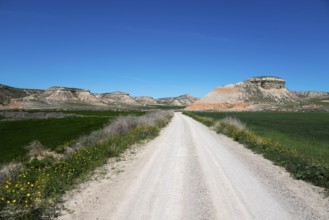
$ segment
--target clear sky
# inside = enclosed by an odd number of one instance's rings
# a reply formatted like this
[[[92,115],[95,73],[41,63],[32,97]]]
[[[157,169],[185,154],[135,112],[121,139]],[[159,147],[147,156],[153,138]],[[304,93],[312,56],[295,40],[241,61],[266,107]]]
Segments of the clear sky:
[[[306,90],[329,91],[329,0],[149,0],[0,0],[0,83],[12,86],[44,89],[56,85],[89,89],[94,93],[118,91],[125,91],[135,96],[146,95],[157,97],[175,96],[187,93],[201,97],[218,86],[241,81],[253,76],[264,75],[274,75],[286,79],[288,88],[292,90]]]

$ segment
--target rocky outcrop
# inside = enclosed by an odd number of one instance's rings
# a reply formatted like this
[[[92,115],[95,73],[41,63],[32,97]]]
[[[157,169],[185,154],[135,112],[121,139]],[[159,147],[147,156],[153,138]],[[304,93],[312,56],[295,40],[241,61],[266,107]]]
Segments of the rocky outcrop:
[[[44,90],[32,89],[26,89],[16,88],[0,84],[0,105],[5,105],[10,103],[11,99],[18,98],[22,98],[31,95],[35,94],[36,95],[40,94],[45,91]]]
[[[251,84],[264,89],[282,89],[286,88],[285,85],[286,83],[284,79],[278,77],[270,76],[264,76],[262,77],[257,77],[251,78],[246,81],[247,82],[251,83]]]
[[[261,110],[260,107],[269,106],[282,105],[290,103],[297,103],[303,101],[293,93],[286,89],[285,84],[285,80],[280,78],[270,76],[272,77],[259,77],[251,78],[245,81],[220,87],[217,88],[211,92],[205,97],[187,107],[187,110],[200,110],[225,111],[229,110],[231,111],[254,110]]]
[[[99,101],[93,94],[91,94],[89,90],[84,89],[61,87],[52,87],[48,89],[39,93],[35,93],[31,95],[20,98],[12,98],[9,103],[2,108],[13,108],[30,109],[39,108],[37,109],[50,108],[69,108],[73,104],[91,105],[100,106],[105,105]]]
[[[97,96],[101,102],[108,104],[123,105],[139,106],[141,105],[137,102],[136,102],[134,98],[129,95],[129,93],[123,92],[114,92],[112,93],[106,93],[100,94]]]
[[[144,106],[151,105],[157,105],[158,103],[153,97],[147,96],[141,96],[137,97],[134,97],[134,100],[138,103]]]
[[[128,94],[130,93],[122,92],[118,92],[95,94],[86,89],[72,88],[56,86],[50,88],[46,90],[22,89],[13,88],[8,86],[0,85],[0,109],[46,109],[50,108],[71,109],[89,109],[95,107],[101,109],[123,107],[123,108],[160,105],[186,106],[198,99],[190,95],[185,95],[177,97],[155,100],[154,98],[147,96],[133,97]]]
[[[158,104],[164,105],[175,106],[187,106],[193,103],[199,99],[191,95],[187,94],[185,95],[180,96],[176,97],[172,97],[164,98],[157,99]]]
[[[36,94],[22,98],[22,99],[15,100],[15,99],[12,101],[19,101],[28,102],[30,101],[48,103],[46,104],[67,103],[80,103],[97,104],[101,104],[97,98],[92,94],[91,94],[89,90],[83,89],[74,88],[60,87],[52,87],[40,94]]]
[[[36,98],[39,100],[43,100],[47,102],[70,102],[74,103],[76,102],[93,103],[97,103],[99,102],[97,98],[92,94],[91,94],[89,90],[83,89],[74,88],[60,87],[51,87],[42,94]],[[24,98],[28,100],[29,97]]]

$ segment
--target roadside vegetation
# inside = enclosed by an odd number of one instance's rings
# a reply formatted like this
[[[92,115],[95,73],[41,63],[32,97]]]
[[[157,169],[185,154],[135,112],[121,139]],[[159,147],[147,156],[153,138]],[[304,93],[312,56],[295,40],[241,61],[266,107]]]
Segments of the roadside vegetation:
[[[116,118],[101,129],[92,132],[76,139],[62,149],[62,153],[50,151],[37,142],[33,142],[30,146],[28,154],[30,159],[22,163],[12,163],[3,168],[0,173],[0,219],[48,219],[55,216],[58,209],[58,204],[66,191],[71,189],[85,177],[89,175],[92,171],[106,162],[108,158],[117,156],[131,146],[147,139],[153,138],[158,135],[160,129],[166,125],[172,117],[172,112],[150,112],[142,116],[121,116]]]
[[[268,113],[226,113],[186,112],[185,114],[199,121],[208,126],[212,127],[219,133],[226,135],[243,144],[257,153],[261,154],[266,158],[271,160],[277,165],[283,166],[296,178],[311,182],[315,185],[329,189],[329,113]]]

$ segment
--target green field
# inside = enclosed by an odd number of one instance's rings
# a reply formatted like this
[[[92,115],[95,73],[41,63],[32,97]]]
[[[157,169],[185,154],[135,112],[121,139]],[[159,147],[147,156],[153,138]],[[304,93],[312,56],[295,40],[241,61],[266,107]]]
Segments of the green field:
[[[304,113],[264,112],[252,112],[224,113],[222,112],[218,113],[201,112],[197,115],[218,119],[221,119],[227,116],[232,116],[238,118],[247,124],[247,128],[260,136],[270,138],[290,148],[294,148],[303,155],[307,159],[329,163],[329,113]]]
[[[62,111],[62,112],[71,114],[75,114],[84,116],[97,117],[112,117],[124,116],[129,115],[140,116],[145,114],[145,112],[135,111]]]
[[[118,111],[106,110],[54,110],[26,110],[26,112],[31,112],[29,113],[38,112],[62,112],[68,114],[74,114],[82,116],[86,116],[105,117],[113,117],[129,115],[133,115],[140,116],[145,114],[145,112],[137,111],[126,111],[122,110]]]
[[[185,108],[187,106],[175,106],[159,105],[154,105],[149,107],[151,108],[163,110],[181,110]]]
[[[80,136],[91,132],[91,131],[99,129],[119,115],[126,115],[130,114],[137,115],[145,114],[140,112],[132,112],[90,111],[74,111],[65,113],[72,113],[82,115],[85,117],[80,117],[57,119],[38,119],[30,120],[8,121],[0,121],[0,164],[6,163],[16,159],[21,159],[26,155],[27,151],[24,147],[34,140],[39,140],[44,147],[54,150],[59,146],[74,140]]]

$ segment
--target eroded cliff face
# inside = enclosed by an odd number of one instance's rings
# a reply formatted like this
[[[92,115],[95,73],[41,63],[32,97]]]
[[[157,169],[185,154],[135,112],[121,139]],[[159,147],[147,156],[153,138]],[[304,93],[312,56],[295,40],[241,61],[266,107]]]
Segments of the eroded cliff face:
[[[41,94],[29,96],[23,98],[23,101],[42,101],[47,103],[58,102],[70,102],[74,103],[78,102],[89,103],[97,103],[98,101],[96,97],[92,94],[91,94],[89,90],[83,89],[74,88],[60,87],[51,87]]]
[[[263,77],[257,77],[251,78],[245,81],[220,87],[219,87],[212,91],[205,97],[195,102],[187,107],[187,110],[192,110],[201,111],[205,110],[228,111],[255,110],[260,109],[260,106],[268,108],[275,106],[284,105],[290,103],[297,103],[301,100],[286,88],[286,81],[280,78],[271,76],[267,76]]]
[[[117,92],[97,94],[93,94],[87,89],[72,88],[56,86],[50,88],[46,90],[25,89],[15,88],[3,85],[0,84],[0,109],[47,109],[52,108],[75,109],[87,109],[95,107],[101,109],[106,108],[135,107],[159,105],[170,105],[185,106],[193,102],[198,99],[190,95],[185,95],[177,97],[167,98],[157,100],[152,97],[148,96],[133,97],[128,94],[130,93],[122,92]]]
[[[0,105],[4,104],[5,105],[10,103],[11,99],[18,98],[22,98],[30,95],[37,94],[35,95],[40,94],[44,92],[44,90],[32,89],[26,89],[16,88],[0,84]]]
[[[137,102],[136,102],[134,98],[129,95],[129,93],[123,92],[114,92],[112,93],[105,93],[98,95],[99,100],[104,103],[108,104],[125,105],[139,106],[140,104]]]
[[[286,88],[286,83],[284,79],[277,77],[270,76],[267,76],[263,77],[256,77],[248,79],[246,82],[248,82],[256,86],[260,87],[264,89],[282,89]]]
[[[136,102],[140,104],[145,106],[148,105],[156,105],[158,104],[156,100],[152,97],[148,96],[140,96],[138,97],[133,97]]]
[[[31,109],[38,108],[36,109],[51,108],[68,108],[72,105],[83,105],[106,106],[98,100],[96,96],[92,94],[89,90],[84,89],[61,87],[57,87],[52,87],[48,89],[41,92],[36,93],[20,98],[12,98],[7,105],[2,106],[2,108],[7,109],[15,108],[26,109]]]
[[[160,104],[164,105],[181,106],[187,106],[193,103],[198,100],[200,99],[188,94],[186,94],[181,96],[175,97],[170,97],[157,99],[157,102]]]

